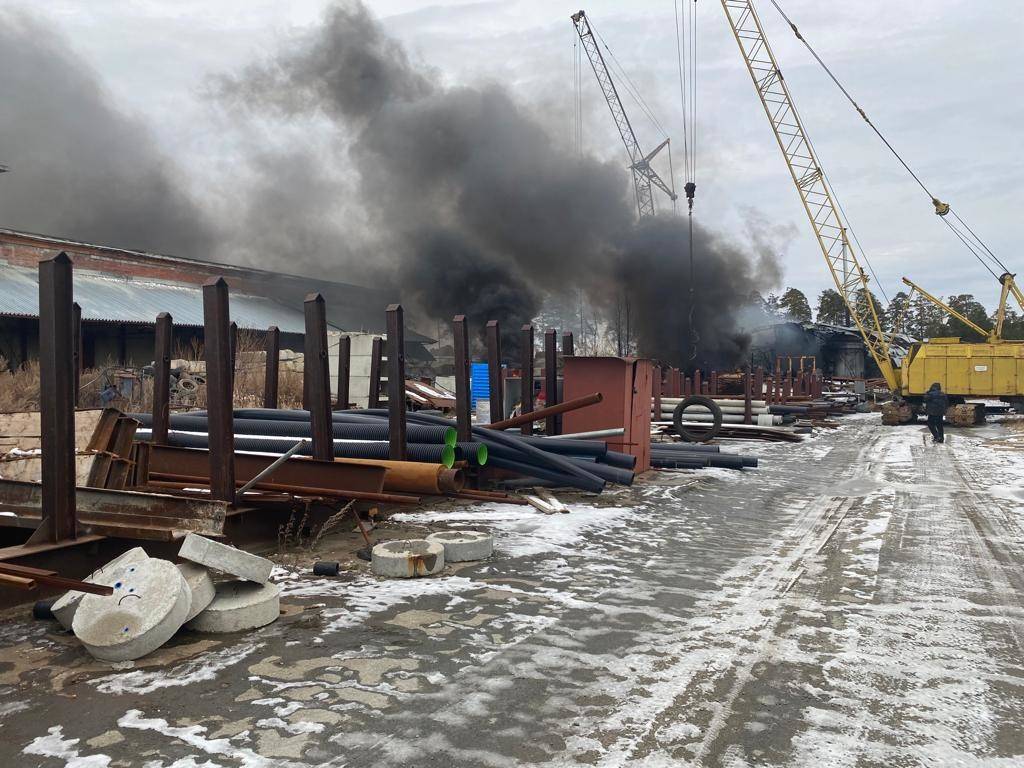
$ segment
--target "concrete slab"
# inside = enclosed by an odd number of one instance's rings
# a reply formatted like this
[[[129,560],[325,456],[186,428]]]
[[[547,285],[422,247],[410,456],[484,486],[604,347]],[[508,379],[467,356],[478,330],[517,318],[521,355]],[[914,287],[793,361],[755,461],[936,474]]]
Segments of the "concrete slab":
[[[203,566],[187,561],[176,565],[190,588],[191,596],[191,608],[184,621],[189,621],[208,607],[215,597],[215,585],[209,570]]]
[[[488,559],[493,553],[493,536],[486,533],[470,530],[450,530],[433,533],[427,536],[426,541],[440,543],[444,549],[444,558],[446,563],[474,561]]]
[[[441,543],[424,539],[410,539],[377,544],[372,551],[371,569],[375,575],[396,578],[410,578],[435,574],[443,570],[445,562],[444,547]]]
[[[107,661],[122,661],[140,658],[162,646],[183,624],[191,606],[191,591],[180,571],[170,561],[148,558],[138,562],[126,564],[119,578],[113,583],[114,593],[109,596],[87,595],[80,602],[73,621],[73,631],[89,652],[96,658]]]
[[[83,580],[111,586],[117,579],[124,566],[147,559],[148,555],[142,547],[135,547],[128,550],[96,570]],[[85,593],[79,592],[67,592],[54,603],[51,610],[58,622],[67,630],[71,630],[75,613]]]
[[[249,581],[240,580],[216,583],[216,594],[210,605],[186,625],[187,629],[199,632],[218,633],[237,632],[262,627],[275,621],[280,614],[280,588],[272,583],[260,584]]]
[[[241,579],[263,584],[268,581],[274,564],[269,560],[190,532],[186,537],[179,552],[180,557],[219,572],[231,575]]]

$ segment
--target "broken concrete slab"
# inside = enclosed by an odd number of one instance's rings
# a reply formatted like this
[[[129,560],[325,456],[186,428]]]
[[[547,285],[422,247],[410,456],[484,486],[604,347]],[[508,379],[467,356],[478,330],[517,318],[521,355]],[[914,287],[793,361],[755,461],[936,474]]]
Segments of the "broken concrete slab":
[[[128,550],[96,570],[83,580],[86,581],[111,586],[116,581],[124,567],[129,564],[148,559],[148,555],[142,547],[135,547]],[[85,592],[69,591],[54,602],[51,608],[54,618],[67,630],[71,630],[74,616],[81,601],[85,596]]]
[[[196,534],[191,533],[186,536],[179,552],[180,557],[219,572],[264,585],[268,581],[274,564],[269,560],[225,544],[220,543]]]
[[[72,627],[77,637],[94,657],[106,661],[122,661],[140,658],[162,646],[182,625],[191,607],[191,591],[180,571],[170,561],[149,558],[138,562],[127,564],[112,585],[114,592],[110,596],[87,595],[81,601],[75,614]]]
[[[397,578],[410,578],[435,574],[443,570],[445,562],[444,547],[441,543],[424,539],[409,539],[386,542],[376,545],[372,551],[371,569],[375,575]]]
[[[457,562],[463,562],[487,559],[493,554],[493,536],[486,533],[470,530],[448,530],[434,533],[427,536],[426,541],[440,543],[444,549],[444,558],[446,563]]]
[[[189,586],[191,593],[191,608],[185,619],[186,623],[208,607],[215,597],[215,585],[208,569],[195,563],[187,561],[176,565]]]
[[[186,629],[199,632],[218,633],[227,633],[254,629],[272,623],[280,614],[280,588],[272,583],[258,584],[251,581],[239,580],[216,583],[216,595],[208,607],[186,625]]]

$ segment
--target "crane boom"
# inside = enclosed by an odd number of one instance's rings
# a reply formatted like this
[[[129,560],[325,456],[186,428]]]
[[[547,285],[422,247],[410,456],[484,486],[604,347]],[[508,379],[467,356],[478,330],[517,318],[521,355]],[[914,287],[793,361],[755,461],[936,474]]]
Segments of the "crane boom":
[[[630,159],[638,210],[641,219],[655,214],[652,185],[656,186],[673,201],[677,199],[674,189],[664,182],[650,164],[654,156],[669,143],[667,139],[648,155],[643,152],[627,115],[588,19],[581,9],[571,16],[582,45],[587,55]]]
[[[827,180],[805,131],[786,84],[751,0],[721,0],[724,11],[788,167],[836,286],[871,355],[894,394],[899,392],[902,384],[900,372],[892,360],[889,340],[882,328],[874,302],[870,300],[869,281],[847,236],[847,229]],[[858,303],[857,296],[862,289],[869,300]]]

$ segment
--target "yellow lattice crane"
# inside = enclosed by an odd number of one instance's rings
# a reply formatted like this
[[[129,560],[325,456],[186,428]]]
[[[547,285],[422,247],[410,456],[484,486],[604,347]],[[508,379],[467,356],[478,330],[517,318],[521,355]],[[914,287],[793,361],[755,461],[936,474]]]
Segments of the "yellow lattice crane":
[[[1024,408],[1024,343],[1004,341],[1001,337],[1007,295],[1012,292],[1024,310],[1024,297],[1008,272],[1001,277],[1003,289],[996,329],[984,331],[920,288],[916,290],[990,339],[985,343],[964,343],[953,337],[915,343],[902,361],[893,356],[893,336],[884,332],[875,303],[870,300],[869,279],[850,240],[848,226],[794,104],[790,91],[768,42],[752,0],[721,0],[723,9],[801,199],[803,206],[836,286],[870,354],[900,406],[897,420],[912,420],[931,382],[939,382],[955,404],[963,403],[965,396],[1001,398]],[[934,198],[935,212],[943,217],[950,208]],[[868,298],[858,302],[858,294]]]

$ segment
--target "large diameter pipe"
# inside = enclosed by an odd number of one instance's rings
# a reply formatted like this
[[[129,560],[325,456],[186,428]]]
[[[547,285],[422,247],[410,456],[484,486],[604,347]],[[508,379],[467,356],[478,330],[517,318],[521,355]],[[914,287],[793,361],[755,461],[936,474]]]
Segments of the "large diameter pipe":
[[[480,442],[471,441],[455,443],[456,460],[466,460],[477,466],[486,466],[489,458],[489,450],[487,444]]]
[[[346,458],[389,459],[389,444],[384,442],[350,442],[335,440],[333,444],[335,458]],[[443,464],[449,469],[453,466],[455,459],[455,450],[452,446],[416,443],[407,445],[408,459],[414,461]],[[239,436],[235,442],[235,450],[280,455],[287,451],[293,444],[290,438]],[[171,432],[168,437],[168,444],[174,447],[209,448],[208,435],[182,432]],[[311,446],[307,444],[298,451],[300,455],[312,455]],[[142,440],[148,439],[148,430],[138,430],[136,437]]]
[[[544,420],[548,417],[561,414],[602,402],[603,396],[600,391],[558,404],[486,425],[486,428],[493,430],[502,430],[527,424],[537,421]]]
[[[608,451],[602,456],[598,458],[598,462],[623,469],[634,470],[637,458],[631,454],[614,451]]]
[[[262,418],[240,418],[236,416],[234,420],[234,432],[238,435],[311,437],[312,426],[310,420]],[[371,421],[348,422],[335,420],[332,426],[333,438],[347,440],[387,440],[389,436],[387,421]],[[407,440],[412,443],[443,444],[454,445],[457,437],[455,428],[429,425],[415,425],[407,428]],[[206,417],[189,414],[175,414],[170,417],[170,427],[179,431],[206,432],[208,421]],[[138,414],[139,420],[144,426],[150,426],[152,418],[151,414]]]
[[[458,493],[464,489],[465,477],[461,469],[448,468],[443,464],[436,464],[410,461],[402,462],[388,460],[335,458],[335,462],[377,466],[385,468],[383,490],[395,492],[415,494],[441,494]]]

